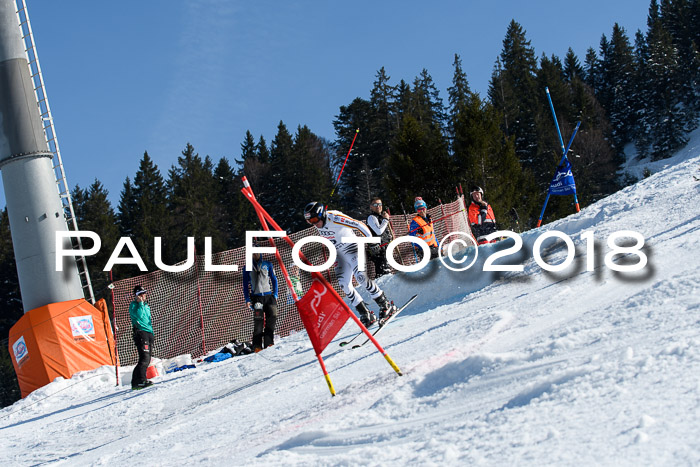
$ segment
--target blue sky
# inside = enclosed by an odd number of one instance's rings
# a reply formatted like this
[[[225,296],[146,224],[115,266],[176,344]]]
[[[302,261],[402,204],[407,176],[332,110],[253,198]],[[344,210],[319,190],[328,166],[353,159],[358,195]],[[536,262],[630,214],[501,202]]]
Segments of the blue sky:
[[[307,125],[316,134],[334,140],[333,122],[340,106],[349,104],[355,97],[368,98],[377,70],[384,66],[394,85],[403,79],[410,83],[426,67],[446,102],[446,90],[451,84],[454,53],[460,54],[471,88],[484,95],[510,19],[520,22],[539,57],[542,53],[563,57],[570,46],[582,62],[588,47],[597,48],[603,32],[609,37],[616,21],[625,28],[632,39],[637,28],[646,31],[647,0],[634,0],[572,2],[538,1],[475,2],[471,1],[308,1],[156,0],[119,2],[27,0],[28,8],[69,185],[87,187],[97,178],[106,186],[115,210],[126,175],[132,178],[146,149],[165,177],[188,141],[200,155],[232,160],[240,156],[240,145],[247,129],[271,142],[281,119],[293,133],[298,125]],[[5,205],[4,192],[0,194],[0,207]]]

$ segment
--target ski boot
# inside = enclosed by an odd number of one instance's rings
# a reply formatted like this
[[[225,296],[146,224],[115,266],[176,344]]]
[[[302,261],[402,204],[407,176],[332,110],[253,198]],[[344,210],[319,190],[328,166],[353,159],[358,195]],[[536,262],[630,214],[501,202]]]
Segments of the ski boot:
[[[397,308],[393,303],[388,300],[383,292],[381,295],[374,299],[380,309],[379,319],[381,325],[387,319],[394,313],[396,312]]]
[[[132,390],[138,390],[146,388],[151,386],[154,384],[153,381],[149,380],[146,380],[146,381],[139,383],[135,385],[132,385]]]
[[[360,302],[356,307],[360,320],[365,327],[367,328],[376,322],[376,317],[373,312],[369,310],[364,302]]]

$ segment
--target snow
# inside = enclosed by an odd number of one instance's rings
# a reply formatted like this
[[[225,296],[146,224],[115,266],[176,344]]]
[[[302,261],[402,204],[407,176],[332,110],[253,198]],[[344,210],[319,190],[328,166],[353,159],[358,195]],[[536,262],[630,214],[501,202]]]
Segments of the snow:
[[[653,174],[668,167],[675,165],[699,153],[700,149],[700,141],[697,136],[697,130],[690,134],[690,138],[687,145],[673,156],[669,158],[656,161],[652,161],[650,156],[642,158],[638,155],[637,149],[631,143],[625,146],[625,154],[629,155],[623,165],[622,170],[626,173],[639,180],[643,178],[646,169]]]
[[[53,464],[104,465],[136,461],[158,465],[229,464],[278,465],[553,465],[700,465],[700,181],[700,131],[694,132],[687,147],[671,159],[654,163],[653,175],[569,217],[522,235],[525,254],[504,259],[521,258],[524,272],[481,273],[485,257],[508,246],[509,240],[482,248],[476,265],[461,274],[435,265],[422,271],[381,278],[380,284],[397,304],[418,292],[420,297],[377,338],[405,374],[400,378],[370,344],[358,349],[340,349],[337,344],[357,332],[349,322],[323,354],[338,396],[331,398],[306,333],[297,333],[265,351],[158,377],[154,387],[140,391],[116,385],[112,367],[105,367],[54,382],[0,412],[1,465]],[[604,263],[609,235],[622,229],[642,233],[649,262],[640,272],[614,272]],[[544,272],[533,260],[532,249],[538,236],[555,229],[571,236],[578,252],[573,265],[561,273]],[[564,244],[544,243],[549,264],[561,263],[567,253]],[[596,268],[588,272],[584,231],[594,231]],[[630,253],[616,264],[634,264],[639,258]]]

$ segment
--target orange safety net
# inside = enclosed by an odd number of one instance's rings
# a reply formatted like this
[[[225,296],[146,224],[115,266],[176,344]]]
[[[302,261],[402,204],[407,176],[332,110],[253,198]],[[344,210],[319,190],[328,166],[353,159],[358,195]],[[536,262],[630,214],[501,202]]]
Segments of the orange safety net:
[[[10,329],[8,346],[21,391],[22,397],[51,382],[57,377],[71,378],[76,372],[91,370],[104,365],[115,365],[112,348],[114,341],[108,315],[105,311],[100,310],[83,299],[50,304],[29,311]]]
[[[242,272],[245,267],[245,247],[212,254],[212,264],[238,265],[238,272],[208,272],[204,270],[205,258],[197,255],[194,266],[185,271],[177,273],[158,271],[114,282],[114,304],[118,353],[123,364],[135,364],[138,358],[132,337],[132,327],[128,311],[134,286],[141,285],[148,291],[148,301],[151,308],[155,342],[153,355],[159,358],[171,358],[184,353],[196,358],[233,340],[248,341],[252,340],[253,324],[252,312],[245,306],[242,288]],[[452,203],[436,206],[429,210],[434,223],[436,237],[439,241],[449,233],[457,231],[470,233],[463,197],[461,197]],[[303,330],[304,326],[279,268],[275,266],[279,291],[276,339]],[[275,244],[290,275],[299,279],[302,291],[298,298],[311,286],[311,274],[300,270],[293,264],[290,247],[282,239],[275,239]],[[325,263],[327,257],[326,248],[317,243],[309,243],[300,250],[314,265]],[[407,234],[413,214],[391,216],[390,221],[396,239]],[[394,258],[399,264],[408,265],[416,263],[412,244],[403,243],[394,250]],[[335,277],[334,268],[321,272],[340,295],[345,297]],[[316,229],[312,227],[289,235],[295,243],[304,237],[317,235]],[[368,260],[366,266],[369,277],[374,277],[374,264]],[[262,256],[275,265],[275,255]],[[391,290],[386,294],[391,299]],[[270,246],[266,240],[263,246]]]

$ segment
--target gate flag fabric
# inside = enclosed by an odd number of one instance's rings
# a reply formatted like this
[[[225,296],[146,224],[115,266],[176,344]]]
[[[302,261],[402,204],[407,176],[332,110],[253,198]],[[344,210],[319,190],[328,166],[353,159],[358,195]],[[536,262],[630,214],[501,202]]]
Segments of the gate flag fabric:
[[[316,353],[320,354],[333,339],[348,320],[348,314],[341,299],[329,290],[330,284],[314,279],[310,288],[303,298],[296,302],[299,313]]]
[[[574,178],[572,172],[572,167],[568,158],[565,158],[563,163],[557,167],[557,170],[550,184],[549,191],[550,195],[556,195],[561,196],[565,195],[576,194],[576,188]]]

